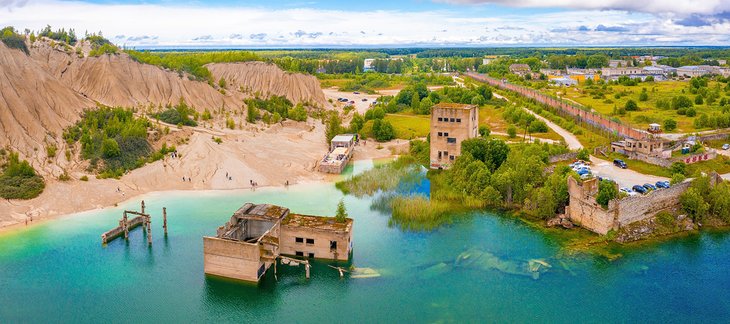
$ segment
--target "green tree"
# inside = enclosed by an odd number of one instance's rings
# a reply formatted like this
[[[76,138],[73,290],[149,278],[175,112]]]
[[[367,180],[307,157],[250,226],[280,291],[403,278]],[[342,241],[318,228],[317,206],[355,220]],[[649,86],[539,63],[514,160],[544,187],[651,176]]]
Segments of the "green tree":
[[[350,132],[355,133],[359,133],[361,129],[362,129],[365,122],[365,120],[362,115],[361,115],[357,112],[355,112],[352,119],[350,123]]]
[[[341,199],[338,204],[335,219],[337,222],[342,223],[346,222],[348,215],[347,211],[346,210],[343,199]]]
[[[679,109],[692,107],[693,105],[692,101],[687,97],[683,95],[673,97],[671,103],[671,107],[676,110]]]
[[[416,92],[414,92],[411,99],[411,103],[410,103],[412,111],[416,113],[419,111],[421,106],[420,101],[420,97],[418,93]]]
[[[704,102],[703,97],[701,95],[697,95],[695,98],[694,103],[697,105],[702,105]]]
[[[700,221],[706,216],[709,210],[709,205],[704,199],[702,195],[698,189],[693,187],[689,187],[680,197],[680,202],[683,210],[694,222]]]
[[[227,84],[226,80],[222,77],[221,77],[218,82],[218,84],[220,88],[224,88],[224,89],[226,88]]]
[[[471,157],[484,163],[492,173],[499,168],[506,160],[510,151],[509,146],[504,141],[495,139],[474,138],[462,141],[461,145],[462,153],[469,153]]]
[[[294,108],[289,111],[288,116],[291,119],[297,121],[306,121],[307,119],[307,111],[301,103],[297,104]],[[356,112],[355,114],[359,116]]]
[[[434,105],[432,101],[429,97],[427,97],[420,101],[420,108],[417,113],[422,114],[429,114],[433,105]]]
[[[686,111],[686,116],[691,117],[695,117],[697,113],[695,109],[696,108],[688,108]]]
[[[669,118],[664,120],[664,130],[670,132],[676,130],[677,126],[677,124],[676,120]]]
[[[488,137],[490,134],[490,130],[487,126],[483,125],[480,125],[479,128],[479,132],[480,136],[484,137]]]
[[[388,141],[395,138],[395,132],[390,122],[380,119],[374,120],[372,129],[373,135],[377,141],[382,142]]]
[[[102,143],[102,153],[104,158],[111,158],[119,156],[121,152],[119,145],[117,141],[111,138],[106,138]]]
[[[683,182],[684,182],[686,178],[683,174],[679,173],[674,173],[676,174],[673,174],[670,182],[672,186],[673,185],[679,184]]]
[[[515,138],[517,133],[517,130],[515,126],[511,125],[507,128],[508,137],[511,138]]]
[[[608,207],[609,202],[614,199],[618,196],[618,192],[617,187],[615,183],[611,181],[601,181],[599,184],[599,188],[598,193],[596,197],[596,202],[604,208],[604,209]]]
[[[717,184],[710,192],[709,198],[711,209],[712,214],[717,217],[721,218],[724,222],[730,222],[730,186],[725,182]]]
[[[645,87],[640,94],[639,97],[639,101],[647,101],[649,97]]]
[[[577,155],[576,158],[580,160],[587,161],[591,160],[590,159],[590,154],[589,150],[588,150],[584,148],[584,149],[579,150]]]
[[[333,113],[328,120],[327,123],[325,131],[326,131],[326,139],[328,143],[337,135],[341,133],[342,133],[341,119],[339,117],[336,113]]]
[[[634,101],[630,99],[626,102],[626,103],[624,107],[625,110],[628,111],[638,111],[639,109],[638,104]]]
[[[684,176],[686,176],[687,175],[686,164],[682,162],[675,162],[670,166],[670,170],[672,174],[680,174]]]
[[[247,104],[247,116],[246,118],[247,122],[251,123],[255,123],[257,119],[258,119],[260,115],[258,109],[253,105],[249,104],[248,106]]]

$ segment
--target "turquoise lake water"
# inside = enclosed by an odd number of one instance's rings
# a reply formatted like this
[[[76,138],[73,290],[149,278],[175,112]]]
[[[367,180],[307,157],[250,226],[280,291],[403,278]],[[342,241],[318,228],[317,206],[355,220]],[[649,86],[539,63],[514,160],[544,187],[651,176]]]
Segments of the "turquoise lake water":
[[[277,282],[270,273],[259,286],[206,277],[203,272],[202,235],[211,235],[244,202],[281,204],[298,213],[333,215],[342,194],[331,184],[310,184],[258,191],[153,193],[114,208],[71,215],[33,227],[0,235],[0,322],[238,322],[267,321],[290,322],[620,322],[730,322],[730,234],[708,232],[621,251],[625,257],[613,262],[594,256],[563,256],[558,240],[509,217],[487,212],[472,213],[450,225],[428,233],[406,232],[388,225],[389,215],[371,208],[371,198],[343,197],[350,216],[355,219],[352,266],[378,270],[380,278],[342,278],[323,261],[314,262],[311,280],[304,279],[304,269],[280,266]],[[153,216],[153,246],[149,249],[140,229],[133,231],[128,242],[118,239],[102,248],[99,234],[115,226],[124,208],[137,209],[142,198]],[[551,266],[536,279],[523,271],[525,263],[539,258]],[[165,239],[161,226],[161,206],[168,207],[169,234]],[[355,169],[367,168],[369,163],[359,163]]]

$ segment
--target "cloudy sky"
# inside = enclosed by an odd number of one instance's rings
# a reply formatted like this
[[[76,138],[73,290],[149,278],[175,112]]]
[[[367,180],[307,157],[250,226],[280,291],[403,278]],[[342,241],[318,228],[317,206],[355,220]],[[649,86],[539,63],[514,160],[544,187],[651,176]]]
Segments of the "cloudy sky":
[[[38,30],[45,26],[73,28],[80,34],[102,31],[105,36],[117,44],[131,47],[178,46],[305,47],[343,46],[348,47],[380,46],[522,46],[677,45],[730,45],[730,0],[412,0],[341,1],[273,0],[236,1],[110,0],[76,1],[48,0],[0,0],[0,23],[20,29]]]

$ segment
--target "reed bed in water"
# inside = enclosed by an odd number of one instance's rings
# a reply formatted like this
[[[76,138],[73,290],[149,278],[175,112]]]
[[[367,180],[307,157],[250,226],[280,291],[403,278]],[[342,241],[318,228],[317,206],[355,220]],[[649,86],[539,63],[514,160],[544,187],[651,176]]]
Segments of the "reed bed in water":
[[[408,156],[402,156],[392,163],[376,167],[351,178],[340,182],[336,183],[336,187],[346,194],[351,194],[355,196],[360,197],[367,195],[373,195],[379,191],[389,191],[395,189],[403,178],[411,173],[418,172],[417,164],[416,166],[412,157]]]
[[[391,224],[395,224],[404,229],[413,230],[430,230],[446,223],[450,223],[451,219],[450,214],[452,210],[447,202],[435,201],[431,200],[424,196],[417,195],[405,196],[395,195],[391,200],[392,215]]]

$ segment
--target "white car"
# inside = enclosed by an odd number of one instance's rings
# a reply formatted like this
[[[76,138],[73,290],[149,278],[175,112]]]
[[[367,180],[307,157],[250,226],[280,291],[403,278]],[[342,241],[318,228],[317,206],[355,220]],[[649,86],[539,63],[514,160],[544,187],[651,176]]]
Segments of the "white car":
[[[726,150],[730,149],[730,144],[726,144],[728,143],[724,144],[723,143],[722,148],[724,150]]]
[[[638,193],[629,188],[624,187],[619,189],[620,192],[623,192],[630,196],[634,196],[638,195]]]

